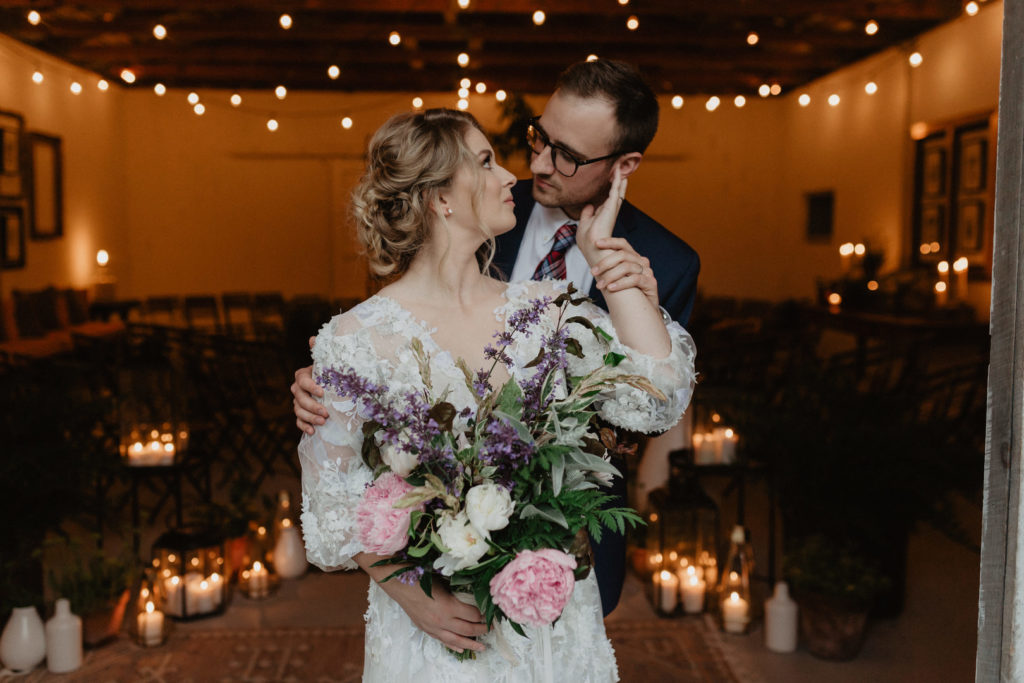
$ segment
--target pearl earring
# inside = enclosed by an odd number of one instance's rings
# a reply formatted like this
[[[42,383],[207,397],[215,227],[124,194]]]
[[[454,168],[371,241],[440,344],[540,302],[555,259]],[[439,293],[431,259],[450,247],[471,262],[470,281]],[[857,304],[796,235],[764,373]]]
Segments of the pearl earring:
[[[450,208],[446,208],[445,215],[446,216],[450,216],[453,214],[453,210]]]

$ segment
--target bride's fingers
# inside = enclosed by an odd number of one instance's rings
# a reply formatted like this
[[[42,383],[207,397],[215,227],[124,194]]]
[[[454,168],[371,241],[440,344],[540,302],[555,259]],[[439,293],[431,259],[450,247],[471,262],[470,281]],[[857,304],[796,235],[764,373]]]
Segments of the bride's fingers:
[[[481,643],[470,638],[467,638],[451,631],[443,631],[435,636],[438,640],[453,650],[460,653],[467,649],[479,652],[485,651],[486,647]]]

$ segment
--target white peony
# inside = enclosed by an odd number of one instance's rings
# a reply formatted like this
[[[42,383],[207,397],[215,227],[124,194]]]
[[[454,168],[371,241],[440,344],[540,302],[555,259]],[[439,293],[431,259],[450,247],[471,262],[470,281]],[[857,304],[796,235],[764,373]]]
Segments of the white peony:
[[[450,576],[455,572],[475,565],[488,550],[488,545],[483,533],[470,522],[465,509],[453,516],[449,513],[443,516],[438,527],[438,534],[442,543],[448,548],[448,552],[443,553],[434,563],[434,568],[440,570],[443,575]]]
[[[390,444],[382,444],[380,448],[381,457],[385,464],[396,474],[402,477],[408,476],[418,463],[418,456],[401,447]]]
[[[471,523],[483,533],[486,538],[490,538],[489,532],[505,528],[515,507],[510,494],[506,489],[491,482],[487,482],[473,487],[467,492],[465,510]]]

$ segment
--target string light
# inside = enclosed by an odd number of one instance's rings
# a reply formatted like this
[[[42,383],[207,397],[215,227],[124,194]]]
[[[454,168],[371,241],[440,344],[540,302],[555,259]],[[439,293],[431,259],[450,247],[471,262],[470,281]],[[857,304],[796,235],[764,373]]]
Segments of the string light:
[[[487,88],[486,84],[482,81],[476,84],[474,90],[479,94],[483,94],[486,92]]]
[[[946,291],[947,287],[945,282],[940,281],[935,283],[934,288],[937,293],[941,293]]]
[[[866,252],[866,245],[862,243],[858,243],[854,245],[854,254],[858,256],[863,256]]]
[[[798,102],[800,106],[804,107],[808,106],[811,100],[809,94],[803,92],[798,98]]]
[[[230,104],[234,107],[239,107],[242,103],[242,98],[239,93],[235,93],[231,95],[229,100]]]
[[[468,100],[464,99],[459,99],[457,103],[458,110],[464,110],[468,109],[469,104]]]
[[[468,98],[470,93],[469,89],[467,88],[460,88],[457,93],[459,98]]]
[[[720,104],[720,98],[716,96],[711,96],[707,101],[705,105],[707,111],[711,112],[718,108]]]
[[[834,93],[828,96],[827,101],[829,105],[835,107],[840,103],[840,96]]]
[[[684,104],[684,98],[680,95],[676,95],[672,97],[671,102],[672,107],[677,110],[682,108]]]
[[[471,80],[469,78],[465,77],[459,81],[460,88],[469,88],[471,84]]]
[[[27,20],[31,25],[36,26],[41,22],[41,16],[39,12],[35,10],[30,10],[27,15]]]
[[[879,283],[875,280],[871,280],[866,284],[868,291],[877,291],[879,288]]]
[[[164,96],[166,93],[166,88],[163,83],[158,83],[154,85],[154,91],[157,96]]]
[[[966,4],[965,9],[966,14],[973,17],[978,14],[980,8],[977,2],[972,0]]]
[[[123,69],[120,73],[120,77],[125,83],[130,84],[134,83],[136,79],[134,72],[129,69]]]
[[[284,100],[287,96],[287,89],[284,85],[280,85],[275,88],[274,93],[278,100]]]
[[[959,257],[952,265],[953,270],[958,273],[962,272],[967,271],[969,266],[969,260],[965,257]]]
[[[780,84],[775,83],[770,86],[769,91],[771,95],[776,96],[781,94],[782,89]]]
[[[423,105],[423,99],[418,96],[413,98],[412,102],[412,106],[416,109],[420,109]]]
[[[756,32],[752,31],[747,34],[746,41],[748,45],[752,46],[756,45],[759,41],[759,36]]]
[[[919,66],[923,63],[923,57],[920,52],[914,51],[908,58],[910,65],[915,68]]]
[[[389,43],[393,46],[398,46],[401,42],[401,38],[400,34],[396,31],[391,31],[388,38]]]
[[[873,81],[869,81],[865,86],[865,92],[870,95],[875,94],[878,90],[877,84]]]
[[[586,61],[589,62],[597,61],[598,59],[598,55],[592,53],[587,56]]]
[[[45,79],[44,74],[40,71],[36,70],[32,75],[32,80],[37,84],[43,83]]]
[[[201,103],[196,103],[193,108],[196,115],[202,116],[205,112],[205,106]]]
[[[351,129],[353,125],[353,121],[351,117],[346,116],[341,119],[341,125],[343,129],[347,130]]]
[[[949,270],[949,265],[948,261],[944,260],[937,263],[937,271],[941,274],[948,274]],[[926,244],[921,246],[927,246]]]
[[[278,130],[279,125],[277,119],[271,118],[267,120],[266,126],[268,130],[272,132]]]
[[[330,79],[335,80],[340,76],[340,68],[336,65],[330,65],[327,70],[327,73]]]
[[[867,35],[871,36],[875,35],[879,31],[879,27],[878,23],[874,20],[869,20],[865,25],[864,30]]]
[[[544,11],[540,10],[536,10],[532,16],[532,20],[535,25],[539,26],[543,24],[546,19],[546,15]]]
[[[293,23],[292,17],[286,13],[279,16],[279,24],[283,29],[288,30],[292,27]]]
[[[638,29],[639,25],[639,21],[637,15],[631,15],[627,20],[626,25],[629,30],[634,31]]]
[[[630,0],[618,0],[618,3],[622,6],[624,6],[628,5]]]
[[[469,62],[469,54],[463,52],[458,55],[457,59],[457,63],[458,63],[460,67],[464,67],[468,66]]]
[[[468,8],[470,4],[470,0],[458,0],[458,6],[462,9],[466,9]]]
[[[758,94],[763,98],[767,98],[771,94],[771,90],[770,86],[766,83],[759,85]]]
[[[99,249],[96,254],[96,261],[99,266],[104,266],[108,265],[110,258],[108,251],[104,249]]]
[[[158,40],[162,40],[166,38],[167,34],[167,29],[161,24],[156,24],[153,29],[153,34]]]
[[[199,102],[200,98],[197,92],[192,91],[187,96],[187,100],[190,105],[194,105]]]
[[[507,94],[505,90],[499,89],[495,94],[496,101],[503,102],[507,99]]]
[[[101,91],[106,92],[109,88],[109,82],[104,79],[100,79],[97,83],[97,88]]]
[[[746,102],[746,98],[742,95],[737,95],[734,99],[734,104],[737,108],[741,108],[745,106]]]
[[[77,95],[81,94],[83,89],[81,83],[74,81],[70,84],[69,88],[72,94]]]

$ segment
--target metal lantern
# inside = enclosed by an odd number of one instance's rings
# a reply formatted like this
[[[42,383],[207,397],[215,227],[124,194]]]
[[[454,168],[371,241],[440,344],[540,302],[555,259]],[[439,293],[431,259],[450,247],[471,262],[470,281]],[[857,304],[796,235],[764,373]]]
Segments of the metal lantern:
[[[249,598],[256,599],[266,598],[273,594],[279,586],[280,579],[273,563],[273,537],[264,525],[258,525],[250,539],[250,551],[239,574],[238,585],[240,591]]]
[[[732,531],[728,556],[723,566],[717,593],[719,613],[723,630],[730,633],[741,634],[746,633],[750,622],[752,602],[750,588],[750,578],[753,571],[753,555],[743,526],[736,525]]]
[[[186,527],[165,532],[153,545],[152,562],[156,580],[163,598],[163,612],[174,618],[184,620],[206,617],[223,613],[229,596],[228,581],[225,574],[224,541],[222,534],[215,530],[198,527]]]
[[[653,602],[658,612],[666,615],[676,613],[679,603],[686,614],[703,612],[706,594],[714,590],[717,577],[717,544],[719,524],[718,507],[702,487],[689,462],[691,454],[688,448],[671,453],[671,473],[667,487],[652,491],[650,495],[651,509],[648,514],[647,543],[648,568],[652,572]],[[676,604],[668,597],[672,586],[676,586],[681,601]]]

